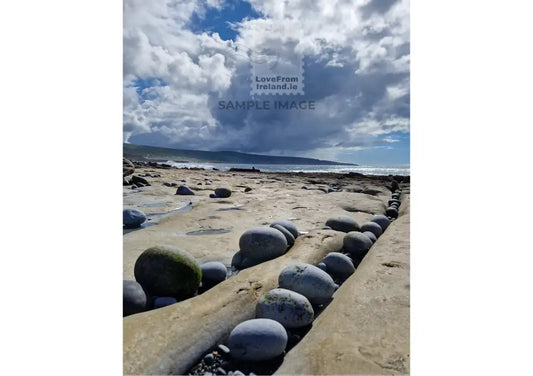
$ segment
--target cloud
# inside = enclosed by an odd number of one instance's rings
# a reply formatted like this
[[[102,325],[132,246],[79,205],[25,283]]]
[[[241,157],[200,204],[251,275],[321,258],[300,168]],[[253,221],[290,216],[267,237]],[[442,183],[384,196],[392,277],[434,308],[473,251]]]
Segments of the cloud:
[[[230,25],[239,32],[235,40],[222,40],[216,32],[192,32],[191,17],[205,17],[210,8],[221,10],[230,5],[235,7],[238,2],[182,0],[178,1],[152,1],[124,0],[124,139],[130,142],[182,148],[212,150],[233,150],[270,154],[301,155],[334,158],[349,151],[393,146],[387,135],[399,132],[409,133],[409,2],[402,0],[323,0],[266,1],[249,0],[259,18],[245,18]],[[315,100],[316,109],[295,111],[225,110],[218,108],[218,100],[250,101],[250,59],[258,51],[276,51],[280,58],[296,52],[304,56],[305,77],[304,96],[259,96],[252,99]]]

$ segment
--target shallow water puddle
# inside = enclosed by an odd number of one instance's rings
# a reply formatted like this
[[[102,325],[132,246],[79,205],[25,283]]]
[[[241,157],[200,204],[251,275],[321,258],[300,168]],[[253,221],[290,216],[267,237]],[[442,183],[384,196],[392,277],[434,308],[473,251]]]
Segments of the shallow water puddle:
[[[188,204],[182,207],[174,209],[167,212],[150,214],[151,215],[147,215],[147,219],[140,227],[131,229],[127,229],[123,228],[123,235],[127,234],[131,232],[140,230],[144,228],[150,227],[158,224],[160,220],[172,214],[182,212],[186,212],[192,210],[194,205],[190,201]],[[162,206],[167,206],[164,202]],[[154,204],[148,204],[144,206],[153,205]],[[161,203],[155,203],[159,205]],[[153,207],[155,206],[150,206]]]

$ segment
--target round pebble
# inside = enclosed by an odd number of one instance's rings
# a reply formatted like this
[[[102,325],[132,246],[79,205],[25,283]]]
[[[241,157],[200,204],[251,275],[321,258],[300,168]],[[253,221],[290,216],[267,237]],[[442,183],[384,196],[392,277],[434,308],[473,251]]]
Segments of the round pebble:
[[[361,227],[361,232],[371,232],[376,236],[374,237],[378,238],[382,235],[383,231],[380,225],[374,222],[366,222],[368,223],[364,223]]]
[[[329,273],[343,280],[347,278],[356,271],[353,263],[351,259],[347,256],[341,253],[337,252],[329,252],[324,258],[324,263],[326,264],[328,272]]]
[[[225,280],[227,275],[227,270],[226,266],[222,263],[217,261],[211,261],[199,265],[202,272],[202,282],[211,285],[217,284]]]
[[[231,332],[228,338],[228,347],[230,348],[232,357],[236,359],[242,360],[261,361],[275,358],[283,353],[287,344],[288,337],[285,329],[279,322],[269,319],[252,319],[244,322],[236,326]]]
[[[326,221],[326,226],[328,226],[332,229],[337,231],[346,232],[355,231],[359,231],[360,228],[357,222],[353,218],[346,216],[338,216],[330,218]]]
[[[145,311],[147,307],[147,297],[145,292],[142,287],[138,282],[131,280],[123,280],[123,317]]]
[[[382,229],[382,231],[385,231],[390,224],[390,221],[386,216],[382,215],[375,215],[371,220],[371,222],[374,222],[378,224]]]
[[[294,291],[281,288],[271,290],[259,298],[256,308],[256,318],[266,318],[274,320],[278,322],[287,328],[297,328],[309,325],[314,320],[314,311],[308,299],[304,296]]]
[[[326,272],[327,272],[327,266],[324,262],[320,262],[317,266],[317,267]]]
[[[146,217],[144,213],[138,210],[132,209],[126,209],[124,210],[123,211],[123,223],[124,227],[129,228],[135,228],[140,227],[140,225],[146,221]]]
[[[227,187],[220,187],[215,189],[215,196],[221,198],[227,198],[231,196],[231,189]]]
[[[313,304],[322,304],[328,302],[331,298],[335,290],[335,284],[331,276],[316,266],[304,263],[298,263],[286,267],[280,274],[278,278],[278,283],[279,287],[298,292],[303,295]]]
[[[273,224],[275,225],[271,225],[271,227],[283,233],[283,234],[286,238],[288,245],[289,248],[293,246],[295,242],[295,239],[293,235],[284,227],[278,224]]]
[[[343,243],[344,250],[350,254],[352,258],[356,258],[360,259],[364,257],[372,245],[372,242],[367,236],[360,232],[350,232],[344,236]]]
[[[171,297],[158,297],[154,299],[153,308],[156,309],[164,307],[177,303],[177,301],[175,298]]]
[[[375,234],[369,231],[365,231],[365,232],[362,233],[367,236],[372,242],[373,243],[375,243],[377,240],[376,236],[374,235]]]
[[[398,217],[398,212],[397,208],[392,207],[388,207],[386,210],[386,215],[394,219]]]
[[[164,246],[156,246],[146,250],[137,258],[134,268],[135,279],[152,295],[157,296],[167,296],[186,299],[193,296],[197,290],[201,281],[201,271],[200,267],[192,255],[187,252],[176,247]]]
[[[288,220],[278,220],[271,223],[271,227],[274,225],[280,225],[286,229],[292,234],[295,239],[299,236],[299,232],[295,224],[292,222]]]
[[[249,258],[260,262],[269,260],[277,257],[283,255],[286,251],[288,244],[285,236],[279,231],[270,227],[257,227],[245,231],[241,236],[239,242],[240,250],[242,254],[243,258]]]
[[[388,206],[391,206],[393,203],[399,205],[401,204],[401,201],[396,199],[392,199],[388,201]]]
[[[214,355],[212,353],[208,353],[203,359],[203,360],[206,365],[210,365],[214,363],[215,359]]]

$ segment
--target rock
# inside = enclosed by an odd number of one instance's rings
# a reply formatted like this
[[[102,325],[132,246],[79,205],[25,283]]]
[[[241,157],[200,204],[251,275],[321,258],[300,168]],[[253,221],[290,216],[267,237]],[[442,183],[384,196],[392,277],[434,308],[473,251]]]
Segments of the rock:
[[[346,216],[338,216],[330,218],[326,221],[326,226],[330,227],[334,230],[349,233],[347,232],[354,231],[359,231],[359,226],[355,220],[350,217]]]
[[[371,222],[374,222],[378,224],[382,229],[382,231],[385,231],[390,224],[390,221],[386,216],[382,215],[375,215],[371,220]]]
[[[138,210],[132,209],[127,209],[123,210],[123,224],[125,228],[135,228],[140,227],[140,225],[146,221],[146,217],[144,213]]]
[[[200,265],[202,273],[202,283],[209,285],[215,285],[225,280],[227,275],[227,268],[223,263],[215,261],[210,261],[212,262],[207,262]]]
[[[162,184],[164,185],[162,186],[173,187],[177,186],[177,183],[171,182],[166,182]]]
[[[123,177],[125,177],[134,173],[135,169],[135,165],[129,160],[125,158],[123,158]]]
[[[123,179],[123,186],[130,186],[132,183],[128,180],[124,178]]]
[[[386,215],[389,217],[394,218],[394,219],[398,217],[398,212],[397,208],[392,207],[388,207],[386,210]]]
[[[394,192],[391,196],[392,199],[397,199],[398,201],[400,197],[400,193],[395,192],[395,194]]]
[[[141,183],[142,184],[145,186],[150,186],[150,183],[145,179],[141,177],[134,175],[132,175],[131,180],[132,183],[135,184]]]
[[[244,190],[245,193],[248,192],[252,191],[252,188],[250,187],[246,187]]]
[[[278,224],[274,224],[276,225],[271,225],[271,227],[281,232],[285,237],[287,241],[288,245],[289,248],[293,246],[295,241],[295,239],[293,235],[284,227]]]
[[[293,236],[296,239],[299,235],[298,229],[294,223],[288,220],[279,220],[272,222],[270,226],[276,225],[280,225],[289,231]]]
[[[212,193],[208,196],[211,198],[217,198],[217,196],[213,193]]]
[[[393,204],[397,204],[399,206],[401,203],[401,201],[396,199],[392,199],[388,201],[388,206],[391,206]]]
[[[257,261],[266,261],[278,257],[285,253],[288,245],[286,238],[281,232],[273,228],[267,227],[256,227],[246,231],[240,236],[239,244],[243,257],[251,258]]]
[[[342,280],[346,279],[355,272],[355,268],[353,263],[351,259],[347,256],[341,253],[337,252],[330,252],[323,258],[325,265],[326,263],[328,273],[333,275],[338,278]]]
[[[231,196],[231,189],[227,187],[220,187],[215,189],[215,193],[216,197],[223,198],[227,198]]]
[[[236,268],[240,268],[240,266],[244,258],[241,251],[237,251],[233,256],[231,263],[231,267],[232,266]]]
[[[325,230],[331,230],[333,229],[329,226],[324,226],[320,229]]]
[[[135,279],[152,295],[159,296],[167,296],[185,299],[193,296],[197,290],[201,281],[202,273],[200,267],[194,258],[187,252],[176,247],[166,246],[155,246],[144,251],[137,259],[134,268]]]
[[[314,318],[314,312],[310,302],[306,297],[294,291],[281,288],[271,290],[259,298],[256,308],[256,318],[265,318],[274,320],[280,323],[286,328],[299,328],[311,324]]]
[[[217,352],[224,358],[225,358],[229,357],[230,353],[230,349],[226,346],[222,344],[219,344],[217,347]]]
[[[327,266],[324,262],[320,262],[317,266],[317,267],[326,272],[327,272]]]
[[[346,234],[343,240],[343,246],[345,251],[349,253],[352,258],[362,259],[366,254],[372,245],[372,241],[365,235],[360,232],[350,232]]]
[[[123,317],[128,316],[136,313],[143,312],[147,309],[147,297],[145,292],[142,287],[138,282],[131,280],[123,280]]]
[[[360,231],[364,233],[365,231],[372,232],[375,236],[377,238],[378,238],[382,235],[383,231],[380,225],[374,222],[367,222],[362,225]]]
[[[261,361],[275,358],[283,353],[287,344],[288,337],[285,328],[279,323],[270,319],[251,319],[243,322],[235,327],[231,332],[228,338],[228,344],[233,358],[241,360]]]
[[[313,304],[322,304],[328,302],[335,290],[335,284],[332,278],[326,272],[315,266],[304,263],[298,263],[286,267],[280,274],[278,278],[279,287],[295,291],[305,296]]]
[[[363,234],[367,236],[372,242],[373,243],[375,243],[377,241],[377,237],[372,232],[368,231],[364,231]]]
[[[203,360],[206,365],[210,365],[214,363],[215,359],[214,355],[212,353],[208,353],[203,359]]]
[[[219,375],[225,375],[227,374],[225,370],[221,367],[219,367],[218,369],[217,367],[216,374]]]
[[[184,185],[177,187],[176,195],[195,195],[195,194],[191,189],[186,186],[182,186]]]
[[[135,187],[141,188],[145,186],[143,183],[138,182],[134,184],[137,186]]]
[[[156,309],[164,307],[177,303],[177,299],[176,299],[172,297],[158,297],[154,299],[153,308]]]

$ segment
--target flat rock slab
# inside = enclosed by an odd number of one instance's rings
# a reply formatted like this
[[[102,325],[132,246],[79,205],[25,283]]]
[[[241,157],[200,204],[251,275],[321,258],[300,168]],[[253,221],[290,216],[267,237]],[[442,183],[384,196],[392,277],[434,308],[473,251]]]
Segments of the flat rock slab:
[[[123,320],[123,357],[124,375],[145,375],[184,374],[208,350],[225,339],[236,325],[244,321],[255,317],[256,304],[259,297],[277,286],[279,273],[287,266],[299,262],[318,264],[327,253],[341,250],[343,234],[330,230],[314,230],[305,235],[301,235],[288,253],[275,259],[245,270],[223,282],[199,296],[156,310],[129,316]]]
[[[276,373],[280,375],[317,374],[397,375],[410,374],[410,344],[409,339],[410,329],[409,230],[410,222],[408,198],[403,201],[400,216],[377,241],[363,260],[356,271],[339,289],[334,296],[334,300],[314,322],[311,330],[296,347],[287,354],[283,363]]]

